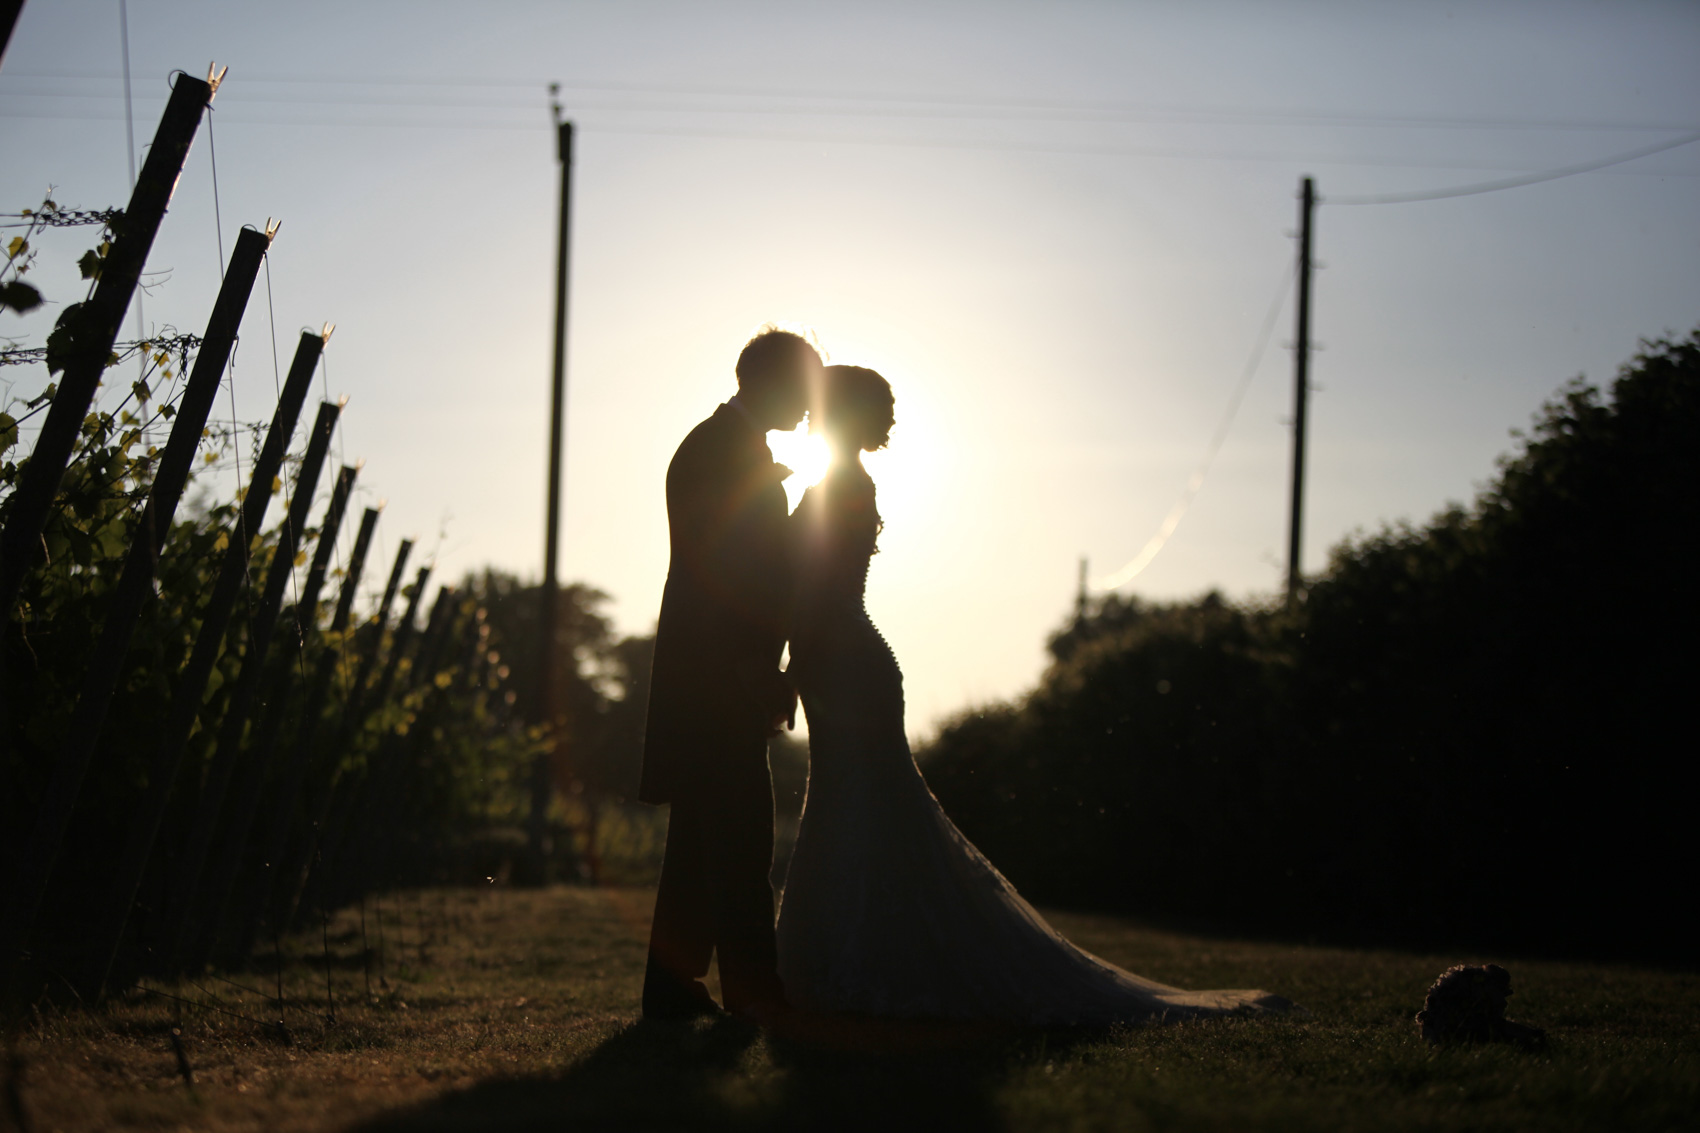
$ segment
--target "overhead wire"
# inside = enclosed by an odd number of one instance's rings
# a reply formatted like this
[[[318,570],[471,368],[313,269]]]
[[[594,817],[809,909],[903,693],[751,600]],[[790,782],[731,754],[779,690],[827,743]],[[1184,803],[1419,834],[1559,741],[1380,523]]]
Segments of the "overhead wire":
[[[739,130],[704,127],[652,127],[591,122],[579,125],[582,134],[747,140],[761,142],[843,145],[907,149],[1029,153],[1176,160],[1249,162],[1375,168],[1487,170],[1527,168],[1528,163],[1469,161],[1438,161],[1402,156],[1311,155],[1278,151],[1201,151],[1180,147],[1125,146],[991,139],[858,135],[824,132]],[[536,133],[542,128],[529,123],[323,119],[239,118],[231,121],[247,127],[387,129],[462,130]],[[109,121],[112,116],[28,114],[0,111],[0,118],[32,118],[52,120]],[[1700,177],[1700,170],[1620,170],[1624,175],[1687,178]],[[1577,173],[1621,164],[1643,154],[1638,151],[1630,157],[1592,163]],[[1520,184],[1555,178],[1543,171],[1506,179]],[[1686,139],[1673,143],[1659,143],[1647,149],[1650,154],[1689,143]],[[1440,195],[1467,195],[1449,190]],[[1364,201],[1355,203],[1397,203]]]
[[[123,88],[126,134],[126,153],[129,184],[133,192],[137,182],[135,162],[136,150],[134,134],[134,117],[127,21],[127,0],[120,0],[119,5]],[[136,313],[136,338],[146,338],[143,288],[137,288],[134,294]]]
[[[1178,528],[1201,488],[1230,431],[1242,403],[1260,367],[1276,322],[1288,296],[1297,270],[1290,264],[1284,271],[1280,285],[1263,321],[1250,354],[1209,443],[1204,456],[1158,528],[1137,554],[1119,569],[1091,584],[1095,590],[1113,591],[1133,580],[1157,557]]]
[[[1264,109],[1222,105],[1138,104],[1097,100],[990,98],[986,96],[585,81],[562,84],[570,90],[710,99],[770,100],[761,105],[586,104],[581,109],[626,114],[684,113],[694,115],[949,119],[985,118],[1029,122],[1053,119],[1083,123],[1119,122],[1197,126],[1241,124],[1505,131],[1684,131],[1683,139],[1662,141],[1610,158],[1442,190],[1335,198],[1341,204],[1400,203],[1485,192],[1611,167],[1686,144],[1698,134],[1694,123],[1343,112],[1300,108]],[[639,136],[698,137],[936,149],[1030,152],[1100,156],[1430,168],[1524,170],[1528,165],[1475,161],[1436,162],[1398,156],[1307,156],[1281,151],[1200,152],[1185,148],[983,138],[860,136],[814,131],[746,130],[700,126],[649,126],[592,121],[582,125],[585,132]],[[412,107],[526,112],[526,122],[291,119],[268,116],[241,120],[247,125],[536,131],[544,128],[531,117],[532,104],[387,97],[254,94],[234,91],[227,101],[237,109],[267,104]],[[262,75],[248,77],[248,86],[333,86],[349,88],[524,89],[545,85],[537,80],[519,79],[386,77],[354,80]],[[13,76],[26,79],[95,79],[96,73],[38,72]],[[60,91],[16,91],[23,98],[97,98],[103,96]],[[22,114],[0,111],[0,116],[67,118],[96,116]],[[1662,171],[1653,176],[1700,176],[1700,171]]]
[[[1214,104],[1142,104],[1100,100],[1030,99],[951,94],[596,81],[560,82],[563,90],[672,95],[703,98],[778,99],[941,107],[1123,118],[1145,122],[1166,114],[1183,123],[1220,124],[1272,122],[1455,129],[1612,130],[1690,130],[1695,122],[1552,119],[1498,116],[1419,115],[1290,108],[1273,109]],[[438,88],[543,89],[553,80],[427,77],[386,77],[351,79],[315,76],[245,75],[245,87],[268,84],[358,87],[434,87]],[[428,103],[418,100],[335,98],[279,98],[238,93],[233,96],[237,102],[333,102],[338,104],[463,106],[533,112],[534,103]],[[93,72],[9,72],[10,79],[97,80],[111,76]],[[32,97],[100,97],[59,92],[18,92]],[[790,113],[792,108],[741,108],[748,113]],[[670,107],[631,107],[635,109],[675,109]],[[915,113],[901,108],[897,114]]]
[[[1654,144],[1605,158],[1514,177],[1436,190],[1425,190],[1388,194],[1345,196],[1325,198],[1326,203],[1347,206],[1415,203],[1489,193],[1546,182],[1606,168],[1689,145],[1700,140],[1700,131],[1676,139]]]
[[[228,391],[231,417],[231,426],[229,434],[237,492],[239,499],[243,482],[240,448],[240,422],[237,411],[235,388],[235,375],[236,359],[240,344],[240,327],[234,336],[222,379]],[[221,204],[215,145],[212,107],[208,106],[206,120],[209,144],[208,148],[220,279],[222,283],[226,272],[222,231]],[[235,517],[235,538],[251,542],[252,534],[246,531],[243,521],[244,509],[238,506]]]
[[[773,106],[638,105],[586,107],[617,112],[932,119],[990,118],[1019,121],[1134,122],[1146,124],[1209,125],[1258,124],[1437,129],[1573,131],[1643,131],[1685,129],[1685,135],[1595,160],[1459,186],[1396,193],[1332,196],[1326,202],[1345,206],[1414,203],[1500,191],[1610,168],[1700,141],[1691,124],[1409,115],[1185,105],[1140,106],[1123,103],[836,91],[605,82],[566,82],[569,90],[733,99],[767,98],[862,104],[859,108],[812,105]],[[702,137],[771,141],[1210,160],[1295,161],[1293,155],[1276,153],[1203,153],[1171,148],[1036,143],[995,139],[856,137],[812,133],[590,124],[588,132],[649,136]],[[1248,366],[1242,376],[1202,462],[1158,531],[1134,559],[1098,585],[1111,590],[1136,576],[1160,551],[1186,514],[1221,446],[1259,364],[1272,326],[1292,281],[1288,272]],[[354,80],[261,75],[248,77],[251,84],[313,84],[317,86],[521,89],[546,85],[541,80],[385,77]],[[246,96],[231,100],[238,104],[318,104],[507,110],[532,109],[516,104],[395,98]],[[256,118],[246,124],[280,125],[504,129],[537,130],[541,126],[513,123],[301,121]],[[1400,158],[1311,158],[1312,164],[1377,165],[1407,168],[1495,168],[1477,163],[1433,163]],[[96,78],[88,74],[24,73],[19,78]],[[19,92],[25,97],[92,97],[58,92]],[[1658,176],[1696,176],[1689,172],[1658,171]],[[4,114],[11,117],[73,117],[77,116]],[[274,373],[278,364],[273,318]],[[328,399],[328,370],[322,370]],[[271,302],[268,256],[268,307]]]

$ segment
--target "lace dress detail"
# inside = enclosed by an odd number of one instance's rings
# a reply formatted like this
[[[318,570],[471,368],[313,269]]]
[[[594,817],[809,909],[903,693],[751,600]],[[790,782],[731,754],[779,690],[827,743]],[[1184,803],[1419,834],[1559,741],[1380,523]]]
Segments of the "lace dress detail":
[[[878,528],[872,483],[858,466],[810,488],[793,519],[799,539],[799,592],[793,632],[791,667],[810,727],[810,768],[804,809],[778,916],[779,969],[789,1001],[804,1009],[913,1017],[992,1020],[1030,1024],[1100,1024],[1283,1007],[1286,1001],[1259,991],[1186,991],[1138,977],[1074,946],[1048,925],[943,813],[912,758],[905,733],[902,677],[894,655],[866,613],[862,594]]]

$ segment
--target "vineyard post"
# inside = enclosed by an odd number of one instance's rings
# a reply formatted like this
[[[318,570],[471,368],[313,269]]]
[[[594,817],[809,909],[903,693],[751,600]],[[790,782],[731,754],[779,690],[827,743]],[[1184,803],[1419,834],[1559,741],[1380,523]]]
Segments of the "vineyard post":
[[[393,847],[394,820],[401,811],[401,800],[407,786],[404,773],[409,763],[408,754],[427,730],[429,699],[421,707],[404,736],[393,729],[385,731],[370,782],[364,821],[357,824],[362,834],[345,872],[359,892],[380,879]],[[456,619],[457,596],[453,586],[441,586],[406,685],[406,693],[428,687],[435,677]]]
[[[191,968],[197,967],[217,943],[218,932],[243,865],[253,823],[281,735],[285,731],[291,706],[290,690],[304,656],[307,640],[316,623],[319,598],[357,474],[355,466],[341,467],[318,532],[314,555],[299,599],[283,620],[294,640],[280,643],[279,655],[272,660],[271,679],[257,706],[262,713],[246,758],[239,758],[239,767],[225,811],[224,834],[211,859],[212,871],[202,924],[203,931],[195,949],[186,959]]]
[[[402,741],[393,728],[387,728],[379,738],[376,749],[369,761],[369,770],[356,821],[351,824],[351,836],[342,855],[341,871],[345,894],[364,891],[371,877],[370,862],[377,855],[395,786],[395,772],[401,761],[397,751]],[[444,585],[439,587],[424,629],[419,636],[414,658],[399,695],[403,702],[433,668],[446,622],[452,620],[454,588]]]
[[[23,0],[0,0],[0,62],[3,62],[7,47],[23,4]]]
[[[297,478],[290,506],[279,532],[259,605],[249,620],[248,642],[217,738],[197,805],[191,832],[172,890],[174,901],[165,926],[174,941],[167,965],[175,969],[182,947],[191,941],[204,868],[224,806],[225,797],[239,759],[241,742],[264,672],[284,593],[292,575],[297,545],[305,527],[319,475],[341,407],[329,402],[321,404]]]
[[[113,885],[89,936],[92,962],[101,971],[95,986],[103,983],[119,950],[124,930],[165,816],[182,757],[200,711],[206,685],[218,660],[236,601],[246,580],[253,535],[261,530],[277,477],[324,346],[324,334],[303,333],[248,483],[214,588],[199,612],[200,626],[189,662],[176,679],[168,718],[149,768],[146,792],[129,823],[124,853],[115,864]]]
[[[401,589],[401,582],[413,545],[412,539],[402,539],[377,613],[366,628],[369,632],[360,644],[360,659],[347,699],[341,710],[337,736],[330,753],[333,758],[340,758],[355,728],[363,718],[363,705],[374,690],[371,686],[372,669],[377,665],[394,600]],[[412,634],[412,624],[430,569],[426,567],[420,570],[402,621],[396,626],[396,634],[401,635],[404,625],[408,634]],[[392,643],[391,657],[397,659],[405,638],[397,637]],[[394,673],[387,671],[379,683],[386,688]]]
[[[350,826],[372,776],[372,767],[369,759],[363,777],[347,777],[348,785],[331,814],[321,838],[321,853],[312,867],[322,896],[328,886],[327,871],[334,866],[340,873],[344,845],[350,834]],[[394,632],[383,670],[374,688],[362,697],[362,713],[368,715],[384,704],[396,676],[399,665],[417,631],[417,615],[432,569],[429,564],[418,569],[404,613]],[[364,716],[358,719],[346,713],[337,744],[332,751],[333,758],[341,759],[354,741]]]
[[[72,338],[71,352],[27,464],[22,468],[0,536],[0,625],[13,617],[24,577],[39,553],[41,536],[88,411],[112,353],[112,348],[204,112],[216,92],[216,85],[179,74],[122,220],[115,221],[116,236],[102,265],[92,298],[61,315]]]
[[[280,930],[291,883],[298,870],[292,866],[297,859],[290,851],[292,821],[299,813],[306,822],[315,814],[310,803],[301,797],[311,765],[314,743],[337,670],[345,654],[342,646],[356,593],[379,515],[378,509],[366,508],[330,626],[328,639],[317,659],[312,682],[304,701],[291,757],[283,769],[269,831],[262,837],[263,857],[271,877],[256,894],[256,907],[247,920],[254,923],[263,911]],[[296,841],[304,842],[311,836],[304,824]],[[326,770],[327,778],[334,775],[334,765]],[[309,794],[315,801],[320,792],[314,791]]]
[[[429,742],[445,705],[458,692],[469,692],[476,679],[476,662],[487,632],[484,609],[473,608],[465,622],[466,640],[463,653],[453,661],[445,659],[456,638],[454,608],[452,604],[421,675],[413,684],[429,686],[445,663],[458,665],[457,679],[436,688],[426,687],[426,698],[420,707],[417,720],[405,737],[393,736],[395,752],[387,769],[391,786],[380,793],[384,809],[369,822],[371,854],[363,874],[357,874],[360,892],[381,884],[400,839],[395,835],[405,828],[408,811],[425,779],[407,772],[419,764],[423,746]]]
[[[326,835],[336,823],[352,793],[356,775],[342,773],[341,768],[352,730],[360,718],[359,713],[389,620],[390,613],[413,545],[410,539],[402,539],[376,616],[357,633],[358,665],[341,710],[338,729],[323,758],[332,770],[311,810],[304,845],[287,879],[289,890],[278,923],[285,926],[292,922],[309,876],[325,842]]]
[[[191,471],[251,290],[270,240],[268,235],[246,227],[240,234],[162,453],[118,579],[108,599],[101,634],[87,659],[66,740],[27,842],[14,857],[16,871],[0,911],[0,947],[8,957],[27,947],[29,934],[81,790],[127,657],[134,630],[148,599],[154,596],[155,569]]]

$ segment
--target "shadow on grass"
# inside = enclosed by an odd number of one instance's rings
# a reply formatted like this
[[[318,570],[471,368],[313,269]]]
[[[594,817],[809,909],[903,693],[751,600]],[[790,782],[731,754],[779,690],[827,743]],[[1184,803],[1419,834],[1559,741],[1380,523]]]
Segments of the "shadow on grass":
[[[995,1130],[1005,1127],[992,1100],[1010,1059],[1012,1033],[924,1027],[896,1029],[879,1023],[840,1020],[814,1025],[792,1038],[768,1036],[766,1057],[750,1049],[760,1033],[745,1024],[724,1018],[695,1024],[639,1022],[622,1030],[558,1076],[491,1080],[358,1126],[358,1133],[424,1133],[428,1131],[564,1129],[841,1129],[916,1128]]]

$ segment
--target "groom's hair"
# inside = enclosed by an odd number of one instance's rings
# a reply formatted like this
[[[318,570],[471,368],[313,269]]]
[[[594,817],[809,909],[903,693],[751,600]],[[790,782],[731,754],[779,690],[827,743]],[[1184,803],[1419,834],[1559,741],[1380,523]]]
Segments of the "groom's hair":
[[[774,383],[796,381],[807,369],[821,365],[818,352],[808,340],[797,334],[773,327],[764,327],[745,346],[739,356],[735,370],[740,390],[753,389]]]

